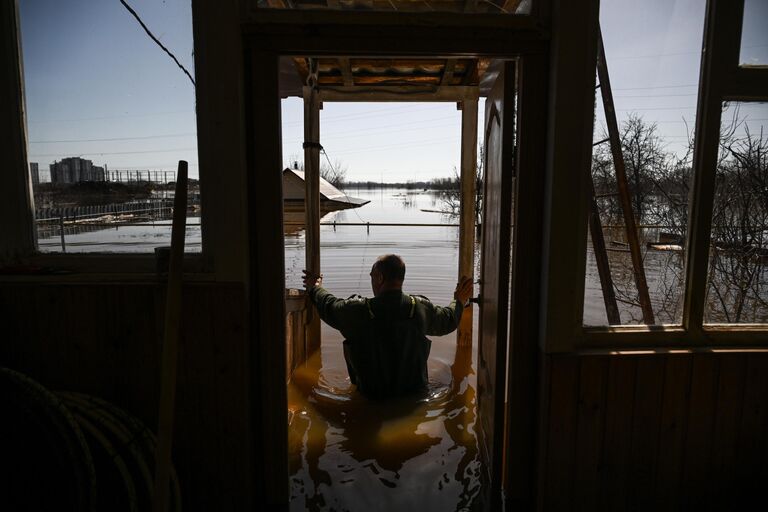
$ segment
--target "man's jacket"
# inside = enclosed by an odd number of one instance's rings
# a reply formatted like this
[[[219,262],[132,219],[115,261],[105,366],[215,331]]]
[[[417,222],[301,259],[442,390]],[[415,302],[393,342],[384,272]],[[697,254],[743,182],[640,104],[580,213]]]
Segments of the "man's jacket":
[[[447,307],[434,306],[426,297],[406,294],[398,290],[384,292],[372,299],[356,296],[345,299],[337,298],[321,287],[315,287],[309,292],[321,318],[330,326],[340,331],[345,338],[344,353],[351,380],[366,397],[380,399],[400,396],[427,388],[427,361],[431,345],[427,335],[447,335],[458,327],[463,308],[455,300]]]

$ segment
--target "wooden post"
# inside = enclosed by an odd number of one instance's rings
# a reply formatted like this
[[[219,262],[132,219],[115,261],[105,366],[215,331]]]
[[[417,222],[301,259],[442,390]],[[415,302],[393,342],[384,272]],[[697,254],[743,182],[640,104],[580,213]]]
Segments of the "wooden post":
[[[311,273],[319,275],[321,270],[320,259],[320,155],[319,132],[320,128],[319,117],[320,103],[317,89],[311,86],[306,86],[303,91],[304,103],[304,142],[305,176],[305,256],[307,270]],[[309,354],[319,347],[321,341],[320,334],[320,320],[314,308],[309,308],[307,318],[307,329],[306,334]]]
[[[4,78],[0,81],[0,96],[3,100],[3,112],[0,124],[0,151],[3,155],[3,166],[0,175],[0,188],[3,192],[4,200],[0,202],[0,261],[10,261],[17,257],[33,253],[36,248],[36,232],[34,218],[34,205],[27,153],[26,129],[24,114],[24,87],[20,46],[20,31],[17,1],[0,2],[0,67],[3,71]]]
[[[610,325],[620,325],[621,321],[615,294],[605,242],[594,189],[594,184],[592,181],[589,224],[590,234],[593,246],[595,258],[600,280],[607,318]]]
[[[157,451],[155,461],[155,474],[152,507],[153,512],[162,512],[168,509],[168,498],[175,401],[178,348],[181,326],[183,260],[185,238],[187,187],[187,161],[179,161],[179,170],[175,190],[170,253],[166,296],[165,320],[161,363],[160,396],[158,419]]]
[[[466,276],[474,279],[474,240],[476,218],[475,213],[476,203],[475,199],[476,187],[477,141],[478,99],[466,99],[460,103],[462,111],[461,148],[461,187],[459,245],[459,259],[458,278]],[[472,346],[473,307],[471,303],[464,310],[460,324],[457,331],[457,342],[459,346]]]

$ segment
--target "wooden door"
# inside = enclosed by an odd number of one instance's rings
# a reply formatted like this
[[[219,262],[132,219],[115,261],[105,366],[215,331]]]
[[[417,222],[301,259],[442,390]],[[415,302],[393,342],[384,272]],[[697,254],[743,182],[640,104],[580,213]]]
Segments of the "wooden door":
[[[477,393],[479,451],[489,479],[484,491],[484,509],[499,510],[503,455],[504,410],[507,349],[511,228],[514,164],[514,127],[515,123],[514,100],[516,74],[514,61],[504,62],[485,104],[484,166],[485,172],[481,264],[480,314],[478,354]]]

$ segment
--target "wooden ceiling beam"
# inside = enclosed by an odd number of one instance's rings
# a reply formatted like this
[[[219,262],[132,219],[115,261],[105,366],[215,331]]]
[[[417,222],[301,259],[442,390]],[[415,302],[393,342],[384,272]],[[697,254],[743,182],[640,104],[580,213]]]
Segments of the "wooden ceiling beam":
[[[466,66],[464,75],[462,79],[462,85],[466,86],[470,85],[474,81],[478,81],[476,80],[477,70],[477,59],[470,59]]]
[[[345,86],[350,86],[350,87],[354,85],[354,79],[350,59],[347,57],[339,57],[337,59],[342,75]]]
[[[441,81],[441,85],[451,85],[453,80],[454,72],[456,64],[456,59],[447,59],[445,64]]]
[[[397,102],[454,102],[479,98],[479,88],[474,86],[467,87],[461,86],[358,86],[353,87],[327,86],[321,87],[318,93],[321,102],[386,102],[390,101]]]

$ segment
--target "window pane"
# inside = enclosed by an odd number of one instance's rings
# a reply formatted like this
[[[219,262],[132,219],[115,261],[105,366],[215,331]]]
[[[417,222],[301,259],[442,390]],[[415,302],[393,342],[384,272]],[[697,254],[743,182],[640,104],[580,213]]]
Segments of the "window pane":
[[[155,247],[170,245],[170,217],[177,163],[181,159],[189,161],[189,212],[186,250],[200,252],[199,201],[194,85],[176,64],[146,34],[137,21],[120,3],[78,0],[69,2],[20,1],[20,10],[29,146],[28,152],[35,200],[39,250],[43,252],[152,252]],[[171,0],[164,2],[131,2],[144,22],[194,77],[190,0]]]
[[[514,14],[520,15],[529,14],[533,0],[473,0],[468,2],[464,0],[292,0],[257,0],[255,3],[258,8],[281,9],[309,9],[353,11],[417,12],[445,12],[478,13]]]
[[[741,65],[768,65],[768,29],[765,27],[768,22],[768,0],[745,0],[740,57],[740,61]]]
[[[597,90],[592,171],[597,213],[602,230],[595,227],[594,233],[603,235],[605,249],[601,248],[598,235],[588,241],[583,323],[592,326],[612,324],[677,324],[681,322],[684,284],[684,256],[688,210],[688,193],[691,175],[692,141],[705,10],[705,3],[697,1],[657,1],[640,3],[627,0],[601,2],[600,20],[620,139],[625,165],[629,204],[633,215],[642,262],[638,269],[645,276],[652,315],[645,314],[641,306],[642,301],[630,252],[630,241],[619,194],[619,182],[609,142],[602,142],[609,137],[601,89]],[[603,286],[615,294],[615,300],[604,301]],[[605,278],[600,277],[600,256],[604,256]]]
[[[705,323],[768,323],[768,130],[768,103],[726,103],[723,107],[720,147],[712,221],[712,235],[710,251],[710,265]]]

